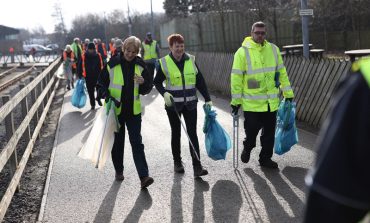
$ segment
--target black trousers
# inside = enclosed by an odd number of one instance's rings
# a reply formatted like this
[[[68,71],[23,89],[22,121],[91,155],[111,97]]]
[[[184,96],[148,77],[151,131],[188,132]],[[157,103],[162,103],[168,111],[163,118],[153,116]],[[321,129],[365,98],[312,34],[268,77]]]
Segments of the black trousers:
[[[127,127],[128,133],[133,155],[134,161],[139,177],[144,177],[149,176],[148,166],[146,160],[144,150],[144,146],[142,142],[141,129],[141,115],[136,115],[127,119],[120,123],[121,127],[118,133],[115,133],[115,137],[113,146],[111,154],[112,154],[112,159],[115,170],[118,173],[123,173],[124,166],[123,165],[124,148],[125,136],[125,124]]]
[[[251,151],[256,145],[256,138],[260,129],[262,129],[262,133],[260,139],[262,148],[259,157],[259,161],[265,160],[271,158],[273,154],[274,140],[275,135],[276,119],[276,112],[252,112],[244,111],[244,126],[246,137],[243,143],[244,147],[247,151]]]
[[[179,119],[174,110],[166,109],[170,124],[171,128],[171,145],[174,162],[178,163],[181,162],[181,124]],[[185,105],[181,111],[179,111],[179,115],[184,117],[186,128],[191,141],[192,141],[195,150],[200,160],[199,148],[199,145],[196,128],[197,124],[197,109],[188,110]],[[201,162],[197,158],[194,153],[193,149],[192,149],[189,141],[189,146],[190,152],[192,159],[193,166],[200,166]]]
[[[87,92],[89,95],[90,103],[91,107],[95,107],[95,91],[96,81],[94,81],[86,80],[86,84]]]
[[[325,223],[329,222],[342,223],[354,223],[359,222],[363,218],[364,218],[367,212],[366,210],[362,210],[343,205],[323,196],[315,191],[311,190],[308,197],[305,214],[304,223]]]
[[[155,64],[156,63],[152,63],[146,62],[146,65],[148,69],[149,73],[153,79],[154,76]]]

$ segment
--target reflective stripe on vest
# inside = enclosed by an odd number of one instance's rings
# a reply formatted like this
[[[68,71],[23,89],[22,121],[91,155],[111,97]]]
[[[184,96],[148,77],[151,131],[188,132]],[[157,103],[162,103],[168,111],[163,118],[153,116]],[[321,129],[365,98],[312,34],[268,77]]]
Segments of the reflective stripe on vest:
[[[252,64],[252,62],[250,54],[248,48],[244,46],[243,47],[245,51],[247,66],[248,68],[246,72],[247,75],[263,73],[268,72],[274,72],[284,67],[284,64],[278,65],[278,59],[277,50],[277,46],[273,44],[271,44],[276,66],[270,67],[266,67],[255,69],[253,69]],[[239,70],[232,70],[232,73],[239,74],[243,74],[243,71]]]
[[[196,76],[198,72],[195,63],[195,57],[189,54],[186,55],[190,58],[187,60],[185,60],[183,73],[181,73],[177,66],[170,56],[168,55],[160,59],[160,63],[162,70],[166,77],[166,84],[165,89],[170,92],[173,96],[175,102],[181,102],[197,100],[196,93]],[[178,97],[179,93],[185,91],[185,95]],[[185,80],[185,83],[182,81]]]
[[[362,59],[360,70],[369,86],[370,88],[370,59]]]
[[[143,58],[144,60],[157,59],[158,57],[156,50],[156,46],[157,42],[154,40],[153,39],[152,44],[148,45],[150,44],[145,44],[145,42],[143,42],[143,45],[142,43],[144,50],[144,58]]]
[[[117,100],[117,101],[121,101],[122,93],[122,88],[124,85],[124,81],[122,69],[120,64],[112,68],[112,70],[107,64],[107,69],[109,73],[110,81],[108,89],[111,96]],[[139,85],[138,83],[134,83],[134,96],[133,101],[134,99],[133,108],[133,114],[136,115],[141,113],[141,104],[139,92]],[[141,76],[143,69],[142,67],[136,64],[135,65],[135,69],[134,67],[136,77],[137,76]],[[115,114],[118,116],[121,112],[122,107],[122,103],[120,108],[115,107]]]

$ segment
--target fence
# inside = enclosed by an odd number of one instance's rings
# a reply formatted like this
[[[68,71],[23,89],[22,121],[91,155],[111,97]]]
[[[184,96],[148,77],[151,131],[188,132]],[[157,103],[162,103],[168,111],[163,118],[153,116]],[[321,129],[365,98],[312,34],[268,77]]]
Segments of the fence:
[[[21,90],[12,98],[10,100],[10,96],[2,96],[3,105],[0,109],[0,122],[5,122],[6,136],[8,141],[4,148],[1,150],[0,157],[0,173],[4,168],[4,167],[8,162],[10,169],[11,181],[0,203],[0,221],[4,217],[11,200],[15,192],[19,186],[20,179],[30,156],[34,145],[52,101],[59,83],[59,79],[54,74],[61,63],[61,59],[58,58],[46,69],[31,82],[26,86],[21,86]],[[12,113],[18,104],[21,104],[23,120],[19,127],[14,131],[13,113]],[[28,142],[28,144],[19,163],[18,164],[16,145],[24,134]],[[29,126],[32,119],[36,119],[37,124],[32,134],[31,133]],[[31,101],[28,101],[28,95],[31,95]],[[40,106],[42,111],[41,117],[39,114]],[[28,107],[30,104],[31,108]]]
[[[25,63],[34,63],[32,62],[41,63],[49,63],[53,61],[59,57],[60,55],[57,51],[53,51],[49,53],[37,53],[31,56],[28,52],[23,52],[0,54],[0,62],[1,66],[6,67],[8,63],[9,64],[14,63],[20,63],[22,67]]]
[[[302,57],[289,56],[284,58],[284,62],[292,85],[294,90],[295,96],[294,100],[297,104],[297,119],[316,127],[320,126],[327,116],[329,108],[329,102],[335,88],[342,77],[349,71],[351,63],[348,61],[344,61],[329,59],[306,59]],[[219,53],[195,52],[197,64],[205,79],[209,89],[222,94],[230,98],[230,73],[232,66],[233,58],[233,54],[229,53]]]

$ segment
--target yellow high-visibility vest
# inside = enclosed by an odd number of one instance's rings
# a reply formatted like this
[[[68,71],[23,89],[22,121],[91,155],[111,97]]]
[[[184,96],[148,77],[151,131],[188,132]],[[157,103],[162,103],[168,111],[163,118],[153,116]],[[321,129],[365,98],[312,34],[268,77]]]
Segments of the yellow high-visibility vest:
[[[241,46],[235,54],[231,74],[231,94],[232,98],[231,103],[233,105],[242,105],[243,111],[262,112],[268,111],[268,104],[271,111],[275,111],[278,109],[279,101],[279,89],[282,90],[284,98],[293,98],[294,96],[280,52],[277,46],[266,41],[262,44],[259,44],[253,41],[252,37],[246,37]],[[281,84],[276,88],[275,75],[278,71],[280,75],[278,81]]]
[[[107,64],[107,68],[110,76],[110,81],[108,89],[111,96],[117,100],[117,101],[121,101],[122,93],[122,88],[124,85],[123,70],[122,72],[121,64],[119,64],[111,68]],[[133,114],[136,115],[141,113],[141,104],[139,92],[139,84],[135,83],[134,84],[134,93],[133,110]],[[143,68],[135,63],[135,70],[134,68],[135,75],[140,76],[143,70]],[[122,103],[119,108],[115,107],[115,113],[117,117],[121,112],[122,108],[122,107]]]
[[[142,45],[144,49],[144,54],[143,58],[144,60],[157,59],[158,57],[156,50],[157,41],[153,40],[151,44],[149,45],[150,44],[145,44],[145,42],[142,43]]]
[[[355,71],[355,72],[360,70],[370,88],[370,60],[369,58],[365,58],[357,61],[352,65],[352,70]]]
[[[162,70],[166,77],[165,88],[168,92],[172,94],[175,102],[183,102],[188,101],[186,102],[197,100],[196,91],[196,76],[198,72],[195,63],[195,56],[188,54],[186,54],[189,59],[185,60],[183,73],[185,84],[183,81],[182,75],[180,71],[175,63],[172,58],[168,55],[160,59],[159,62]],[[182,93],[185,91],[185,94]]]

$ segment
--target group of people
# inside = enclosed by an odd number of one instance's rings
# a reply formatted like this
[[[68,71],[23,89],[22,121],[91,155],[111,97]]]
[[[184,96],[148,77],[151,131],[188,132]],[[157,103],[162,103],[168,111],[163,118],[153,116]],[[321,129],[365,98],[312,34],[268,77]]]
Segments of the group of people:
[[[197,130],[197,90],[203,96],[206,106],[213,106],[206,83],[193,55],[185,52],[185,39],[179,34],[173,34],[167,37],[170,53],[161,58],[157,42],[152,39],[151,33],[147,33],[146,38],[142,43],[136,36],[129,37],[122,42],[122,52],[110,58],[101,71],[97,81],[98,98],[112,99],[121,103],[114,109],[121,128],[115,135],[115,139],[112,151],[112,158],[115,170],[115,180],[124,180],[124,169],[123,162],[125,131],[126,126],[132,148],[135,166],[141,181],[141,187],[145,188],[155,181],[150,177],[141,136],[141,108],[140,95],[148,94],[154,86],[164,98],[165,108],[171,128],[171,146],[175,173],[185,173],[181,152],[181,120],[178,118],[183,116],[190,142],[189,146],[193,167],[193,173],[195,177],[206,176],[208,172],[201,163]],[[243,162],[248,163],[251,150],[255,147],[258,130],[263,129],[263,133],[261,138],[262,150],[260,157],[260,165],[269,168],[277,168],[277,164],[271,160],[273,149],[276,111],[279,103],[278,93],[280,88],[285,98],[291,100],[294,95],[278,48],[273,44],[265,40],[266,27],[264,23],[258,22],[252,26],[252,37],[247,37],[235,55],[233,67],[231,73],[231,84],[232,98],[231,105],[233,114],[237,114],[239,107],[243,108],[245,119],[245,129],[247,137],[244,143],[244,148],[241,158]],[[278,76],[280,85],[276,86],[276,76]]]
[[[114,109],[120,128],[116,133],[112,150],[112,159],[115,170],[115,180],[120,181],[124,180],[124,168],[123,161],[125,134],[125,127],[127,129],[132,149],[135,166],[141,182],[141,187],[145,188],[153,183],[154,179],[150,177],[142,140],[141,129],[142,124],[140,95],[148,94],[154,86],[164,99],[165,108],[171,128],[171,146],[175,173],[184,173],[185,169],[182,161],[180,140],[181,124],[179,117],[183,116],[190,142],[189,146],[193,167],[193,173],[196,178],[209,174],[200,161],[199,145],[197,133],[197,89],[203,97],[206,105],[213,107],[206,83],[193,55],[185,52],[185,39],[179,34],[172,34],[167,39],[170,53],[160,58],[158,43],[152,39],[151,33],[147,33],[146,39],[142,42],[136,36],[131,36],[124,40],[112,40],[110,46],[111,58],[106,62],[94,43],[87,43],[87,51],[76,55],[72,59],[81,57],[77,70],[87,80],[89,95],[94,93],[95,85],[98,93],[98,104],[100,99],[113,100],[120,102]],[[230,77],[231,85],[231,113],[236,116],[241,108],[244,116],[244,129],[246,137],[243,143],[244,147],[241,156],[241,161],[245,163],[249,162],[252,149],[256,147],[256,139],[258,132],[262,130],[260,139],[262,148],[258,158],[260,166],[273,169],[278,168],[278,164],[272,160],[276,119],[276,113],[280,102],[279,95],[280,90],[285,100],[293,100],[294,94],[278,47],[266,40],[266,25],[262,22],[257,22],[252,25],[250,36],[246,37],[235,54]],[[317,170],[313,176],[312,191],[308,200],[310,205],[307,210],[306,222],[321,222],[314,216],[319,210],[326,210],[321,204],[315,208],[312,204],[323,202],[331,205],[333,214],[338,207],[341,211],[341,218],[350,220],[351,212],[346,213],[342,201],[352,201],[355,207],[364,207],[369,204],[361,198],[361,194],[357,197],[339,196],[335,197],[333,193],[329,193],[325,184],[333,185],[320,173],[330,170],[319,165]],[[349,209],[358,217],[367,212]],[[332,198],[338,198],[342,206],[334,206]],[[362,184],[357,184],[358,188],[370,185],[366,179]],[[65,52],[73,51],[73,46],[67,47]],[[90,97],[91,107],[95,106],[93,97]],[[323,143],[322,147],[333,148],[328,144]],[[369,111],[368,103],[362,109]],[[366,169],[364,161],[359,165]],[[368,74],[365,79],[370,83]],[[349,161],[347,165],[355,165]],[[341,159],[345,158],[345,151]],[[347,176],[350,180],[350,171]],[[338,193],[342,192],[339,186]],[[342,141],[347,137],[341,137]],[[331,168],[335,168],[334,162]]]

